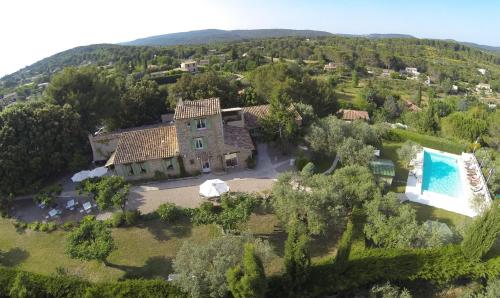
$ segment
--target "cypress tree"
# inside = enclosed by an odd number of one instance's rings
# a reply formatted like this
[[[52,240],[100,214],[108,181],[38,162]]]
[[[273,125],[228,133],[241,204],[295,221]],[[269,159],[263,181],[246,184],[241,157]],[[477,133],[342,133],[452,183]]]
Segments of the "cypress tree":
[[[262,262],[255,253],[254,244],[248,243],[245,245],[242,263],[228,270],[227,275],[228,287],[233,297],[238,298],[257,297],[255,298],[264,297],[266,288],[266,279]]]
[[[462,251],[466,257],[476,260],[479,260],[487,254],[495,242],[500,232],[500,213],[499,211],[500,207],[494,202],[492,207],[483,214],[477,217],[470,227],[469,227],[462,243]]]
[[[286,278],[291,292],[295,292],[307,281],[309,274],[311,262],[308,248],[309,238],[305,232],[305,228],[296,221],[291,224],[288,233],[288,237],[285,246],[285,254],[284,259],[286,275]]]

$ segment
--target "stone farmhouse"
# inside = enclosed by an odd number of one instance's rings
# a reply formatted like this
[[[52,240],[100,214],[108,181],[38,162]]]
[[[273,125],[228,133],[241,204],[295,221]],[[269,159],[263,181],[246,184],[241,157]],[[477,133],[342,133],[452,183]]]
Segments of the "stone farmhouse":
[[[255,131],[259,129],[258,119],[268,114],[269,105],[240,108],[221,109],[218,97],[200,100],[179,102],[173,115],[173,120],[166,123],[89,136],[94,162],[105,162],[105,166],[114,174],[124,176],[127,180],[146,179],[156,177],[177,177],[212,172],[223,172],[230,168],[242,168],[247,167],[247,161],[254,155],[255,147],[249,130]],[[296,112],[296,121],[300,126],[301,122],[300,115]]]

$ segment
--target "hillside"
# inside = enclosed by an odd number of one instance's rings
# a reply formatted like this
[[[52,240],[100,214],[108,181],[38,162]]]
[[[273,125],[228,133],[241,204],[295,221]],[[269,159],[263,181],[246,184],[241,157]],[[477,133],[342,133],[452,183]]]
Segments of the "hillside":
[[[162,46],[186,44],[205,44],[219,42],[239,41],[239,40],[263,38],[288,37],[296,36],[303,37],[307,37],[330,36],[334,34],[322,31],[306,30],[276,29],[237,30],[205,29],[207,30],[200,30],[184,32],[173,33],[142,38],[127,42],[121,43],[121,45],[146,46]]]

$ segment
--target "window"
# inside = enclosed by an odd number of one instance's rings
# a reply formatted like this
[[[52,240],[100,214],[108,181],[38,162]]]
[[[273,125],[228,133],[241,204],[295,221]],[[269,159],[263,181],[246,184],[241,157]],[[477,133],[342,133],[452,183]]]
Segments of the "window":
[[[145,164],[143,163],[139,163],[140,171],[141,174],[145,174],[146,172]]]
[[[171,158],[169,159],[165,159],[164,162],[166,169],[169,171],[174,169],[173,162]]]
[[[190,164],[193,165],[195,164],[195,160],[194,159],[190,159]]]
[[[202,138],[197,138],[193,141],[195,141],[195,148],[198,149],[203,149],[203,142]]]
[[[237,155],[236,153],[232,153],[230,154],[226,154],[225,157],[226,167],[234,167],[238,166],[238,162]]]
[[[201,129],[205,129],[206,127],[206,119],[202,118],[204,119],[197,119],[196,122],[196,126],[198,130]]]

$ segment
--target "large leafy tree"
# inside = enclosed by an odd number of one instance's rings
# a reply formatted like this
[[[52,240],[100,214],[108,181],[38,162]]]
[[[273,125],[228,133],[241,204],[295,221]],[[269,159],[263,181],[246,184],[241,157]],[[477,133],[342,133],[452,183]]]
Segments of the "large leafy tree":
[[[93,194],[94,197],[100,210],[105,210],[111,208],[111,207],[120,208],[124,211],[128,197],[130,186],[125,180],[124,177],[118,176],[104,176],[106,177],[95,179],[85,179],[80,185],[80,189],[85,192]]]
[[[262,262],[255,252],[255,248],[252,243],[245,244],[243,258],[240,264],[235,267],[228,270],[227,275],[228,287],[234,298],[245,298],[256,297],[254,298],[264,297],[266,289],[266,281],[264,269]]]
[[[168,101],[171,107],[174,107],[179,99],[188,100],[192,100],[216,97],[220,98],[222,108],[223,107],[234,107],[239,105],[238,89],[239,89],[237,81],[232,80],[228,77],[213,71],[209,71],[195,76],[188,74],[183,75],[176,83],[171,86],[169,90]]]
[[[341,144],[337,151],[340,158],[341,163],[344,165],[367,165],[370,161],[374,159],[375,148],[369,145],[365,145],[362,141],[349,137]]]
[[[66,251],[71,258],[85,260],[97,260],[106,263],[106,259],[115,248],[114,241],[111,234],[111,230],[107,227],[105,223],[89,216],[84,218],[80,225],[68,235],[68,239]]]
[[[409,166],[410,162],[416,157],[417,152],[421,150],[422,148],[421,146],[414,142],[408,140],[399,148],[397,149],[397,153],[400,160],[407,166]]]
[[[365,207],[367,216],[367,220],[364,228],[364,232],[367,238],[373,242],[377,246],[393,248],[406,248],[423,246],[424,234],[424,230],[418,223],[416,219],[416,212],[409,204],[401,204],[396,194],[390,193],[383,197],[378,197],[366,203]]]
[[[352,207],[360,206],[364,203],[372,199],[380,194],[380,190],[376,184],[372,173],[367,167],[356,165],[352,166],[348,166],[335,171],[331,179],[331,189],[336,201],[340,202],[348,211],[352,211]]]
[[[47,100],[52,103],[62,106],[69,104],[80,116],[80,121],[83,128],[88,131],[93,132],[98,125],[102,124],[102,121],[111,117],[117,109],[117,100],[119,97],[119,92],[113,77],[108,77],[96,67],[81,67],[83,68],[68,67],[61,72],[54,76],[46,91]]]
[[[58,106],[42,102],[29,102],[12,105],[0,112],[0,192],[5,194],[27,192],[33,191],[40,187],[44,180],[57,175],[72,165],[76,156],[80,156],[85,147],[86,136],[81,128],[79,115],[68,105]]]
[[[298,175],[291,173],[285,173],[280,175],[277,182],[273,185],[272,196],[272,202],[275,212],[282,222],[288,227],[298,220],[310,234],[320,234],[325,232],[326,228],[330,223],[336,221],[346,213],[339,197],[334,194],[336,190],[331,187],[332,183],[332,176],[320,175]]]
[[[278,88],[273,93],[270,99],[269,114],[260,120],[264,133],[271,139],[277,139],[285,143],[293,140],[296,136],[298,129],[297,125],[295,121],[296,116],[296,112],[292,104],[292,100],[283,88]]]
[[[243,256],[244,248],[244,244],[250,241],[247,237],[237,236],[226,236],[213,239],[205,244],[196,244],[185,242],[179,250],[173,263],[173,268],[177,276],[175,283],[192,297],[227,297],[229,289],[226,274],[228,270],[235,267],[240,264]],[[257,241],[252,241],[255,245],[255,252],[261,260],[265,261],[268,256],[268,246],[264,245],[257,245]]]
[[[124,93],[121,95],[120,100],[117,106],[117,112],[108,122],[109,129],[125,128],[160,122],[160,115],[166,111],[166,105],[165,103],[166,95],[159,90],[157,83],[151,80],[142,80],[137,82],[129,82]]]

